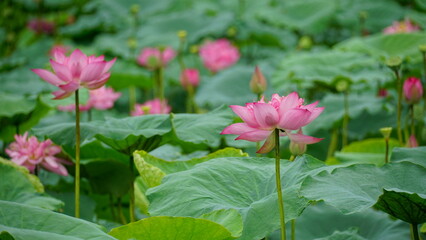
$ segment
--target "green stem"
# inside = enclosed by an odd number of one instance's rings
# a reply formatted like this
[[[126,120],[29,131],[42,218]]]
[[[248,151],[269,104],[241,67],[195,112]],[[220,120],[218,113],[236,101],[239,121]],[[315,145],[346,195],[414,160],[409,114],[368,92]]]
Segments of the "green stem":
[[[294,161],[295,157],[294,155],[291,155],[289,159],[289,161]]]
[[[129,212],[130,222],[134,222],[135,220],[135,205],[134,186],[134,161],[132,155],[129,160],[131,176],[131,183],[129,191],[130,198],[129,203]]]
[[[416,224],[412,224],[414,223],[410,224],[411,233],[412,233],[411,239],[414,240],[420,240],[419,235],[418,229],[418,225]]]
[[[156,98],[159,98],[162,102],[164,98],[164,94],[163,77],[163,67],[159,67],[156,71]]]
[[[327,155],[327,159],[333,157],[334,153],[335,149],[336,151],[337,146],[338,130],[339,129],[334,128],[331,135],[332,135],[331,138],[329,146]]]
[[[79,98],[79,92],[78,88],[75,92],[75,100],[76,122],[76,143],[75,161],[76,159],[75,166],[75,216],[76,218],[80,218],[80,119]]]
[[[423,75],[424,73],[423,90],[424,106],[424,113],[426,113],[426,52],[423,52],[423,65],[424,71]]]
[[[129,113],[131,113],[134,109],[134,107],[136,103],[136,90],[135,86],[130,86],[129,89]]]
[[[344,94],[344,114],[342,128],[342,148],[346,146],[348,143],[348,132],[349,114],[349,106],[348,95],[348,91],[345,91]]]
[[[91,122],[92,120],[92,109],[90,109],[86,112],[88,113],[88,122]]]
[[[295,231],[296,227],[296,221],[297,220],[293,219],[291,221],[291,240],[295,240],[296,239],[296,235]]]
[[[109,197],[110,209],[112,218],[115,222],[117,219],[114,208],[114,203],[113,196],[110,192]]]
[[[398,70],[394,70],[397,80],[397,90],[398,94],[397,113],[397,130],[398,140],[401,147],[403,145],[403,141],[401,125],[401,120],[402,102],[402,84]]]
[[[410,111],[411,125],[411,129],[410,127],[411,133],[409,134],[414,135],[415,135],[415,125],[414,110],[414,106],[412,103],[410,106]]]
[[[123,213],[122,210],[122,204],[121,197],[118,197],[117,202],[118,200],[118,213],[120,220],[123,225],[127,224],[127,222],[126,218]]]
[[[385,147],[386,145],[385,154],[385,164],[386,164],[390,161],[388,160],[389,152],[389,138],[386,138],[385,141]]]
[[[279,133],[279,129],[275,129],[274,131],[275,135],[275,160],[276,180],[276,185],[278,197],[278,202],[280,214],[281,234],[281,240],[286,240],[286,234],[285,219],[285,215],[283,201],[281,185],[280,163],[280,152]]]

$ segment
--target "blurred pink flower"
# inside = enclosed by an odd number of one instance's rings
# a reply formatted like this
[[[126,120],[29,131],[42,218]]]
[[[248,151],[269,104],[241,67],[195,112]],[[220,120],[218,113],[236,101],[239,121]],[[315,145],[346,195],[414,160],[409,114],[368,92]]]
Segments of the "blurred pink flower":
[[[52,22],[42,19],[32,19],[27,23],[27,27],[31,30],[38,34],[43,34],[41,33],[52,35],[55,29],[55,24]]]
[[[199,72],[197,69],[193,69],[187,68],[189,69],[185,69],[181,74],[180,79],[182,85],[185,89],[190,85],[193,87],[195,87],[199,85],[200,77]]]
[[[410,148],[414,148],[419,146],[418,142],[417,141],[415,136],[413,135],[411,135],[408,140],[407,145],[406,143],[406,147]]]
[[[213,42],[208,42],[203,45],[200,49],[199,53],[205,67],[211,71],[216,72],[224,69],[234,64],[238,61],[240,56],[238,49],[231,44],[227,39],[220,39]]]
[[[165,114],[170,113],[171,109],[172,108],[168,105],[166,100],[163,100],[163,102],[160,101],[160,99],[154,99],[141,104],[135,104],[135,107],[131,114],[133,116],[138,116],[148,114]]]
[[[121,96],[121,92],[116,92],[111,88],[107,88],[109,87],[102,86],[102,87],[98,89],[92,90],[89,93],[89,98],[86,104],[84,105],[80,104],[80,111],[87,111],[93,108],[100,110],[104,110],[109,109],[113,107],[115,101]],[[75,111],[75,104],[69,104],[71,105],[63,106],[58,106],[58,110],[71,112]]]
[[[55,45],[50,49],[49,54],[52,57],[54,57],[54,53],[57,52],[59,52],[63,54],[63,55],[67,54],[70,49],[70,47],[69,46],[61,45]]]
[[[249,141],[256,142],[268,139],[257,153],[266,153],[270,151],[274,148],[273,141],[269,141],[271,137],[274,138],[274,129],[280,129],[280,136],[288,136],[292,142],[296,143],[311,144],[321,141],[322,139],[309,136],[298,133],[292,133],[293,130],[298,130],[302,127],[307,125],[319,116],[324,109],[323,107],[317,107],[318,101],[308,105],[303,105],[304,100],[297,95],[296,91],[286,96],[281,97],[277,94],[272,94],[272,100],[265,104],[263,97],[259,102],[246,103],[246,106],[230,105],[231,109],[245,122],[241,123],[236,123],[229,126],[224,129],[220,134],[232,134],[239,135],[236,140],[242,139]]]
[[[400,22],[396,21],[390,26],[385,28],[383,31],[384,35],[385,34],[406,33],[418,31],[420,30],[419,26],[416,25],[412,23],[409,19],[405,19],[405,20]]]
[[[377,96],[380,97],[386,97],[388,96],[388,92],[386,88],[380,88],[377,93]]]
[[[163,51],[158,48],[149,48],[149,47],[143,49],[137,59],[138,64],[151,70],[153,70],[157,69],[161,67],[165,67],[175,56],[176,54],[174,50],[170,47],[166,47]]]
[[[421,100],[423,93],[423,89],[422,84],[420,79],[413,77],[409,77],[411,78],[406,79],[403,86],[403,90],[406,101],[410,104],[414,104],[419,102]]]
[[[55,157],[55,155],[61,152],[61,148],[58,146],[52,145],[52,141],[49,139],[45,141],[39,142],[36,137],[32,136],[27,139],[28,133],[26,132],[23,136],[15,135],[15,142],[11,143],[5,151],[10,156],[12,161],[17,164],[26,167],[32,173],[34,173],[36,166],[39,165],[43,168],[47,170],[64,176],[68,175],[67,169],[61,163],[68,164],[66,160]]]
[[[71,53],[70,57],[66,57],[61,51],[54,51],[54,56],[55,60],[49,60],[54,71],[53,73],[44,69],[33,69],[31,70],[47,82],[60,88],[60,90],[53,92],[55,99],[62,99],[70,96],[73,92],[82,87],[85,87],[91,90],[99,88],[104,85],[110,76],[110,73],[108,72],[116,60],[116,58],[110,61],[105,61],[103,55],[98,57],[92,56],[87,56],[78,49],[76,49]]]

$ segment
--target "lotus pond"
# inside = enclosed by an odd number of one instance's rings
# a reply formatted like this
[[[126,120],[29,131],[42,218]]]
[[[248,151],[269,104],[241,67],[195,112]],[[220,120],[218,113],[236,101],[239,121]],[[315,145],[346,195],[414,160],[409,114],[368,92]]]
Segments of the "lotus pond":
[[[226,0],[1,0],[0,9],[0,240],[132,239],[151,240],[379,240],[426,239],[426,11],[426,0],[286,0],[282,1]]]

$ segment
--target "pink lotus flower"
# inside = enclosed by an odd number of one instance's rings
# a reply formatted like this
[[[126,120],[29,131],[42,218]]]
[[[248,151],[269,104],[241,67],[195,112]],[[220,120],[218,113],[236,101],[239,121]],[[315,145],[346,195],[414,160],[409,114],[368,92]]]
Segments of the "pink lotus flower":
[[[189,85],[193,87],[197,87],[199,84],[200,79],[199,72],[197,69],[188,69],[190,68],[186,69],[181,73],[180,79],[182,86],[186,89],[188,86]]]
[[[52,145],[52,141],[49,139],[45,141],[39,142],[36,137],[33,136],[27,139],[28,133],[26,132],[23,136],[15,135],[15,142],[11,143],[5,151],[10,156],[12,161],[17,164],[25,167],[32,173],[34,172],[37,165],[39,165],[43,168],[47,170],[64,176],[68,175],[67,169],[61,163],[69,164],[66,160],[55,157],[55,155],[61,152],[61,148],[58,146]]]
[[[386,88],[380,88],[377,93],[377,96],[380,97],[386,97],[388,96],[388,92]]]
[[[149,69],[153,70],[157,69],[161,67],[165,67],[176,55],[175,51],[170,47],[166,47],[163,51],[158,48],[144,48],[141,52],[137,59],[137,61],[140,65]]]
[[[63,54],[64,55],[70,51],[70,47],[63,45],[54,45],[49,52],[49,55],[53,57],[54,57],[55,52],[59,52]]]
[[[236,123],[229,126],[224,129],[220,134],[232,134],[239,135],[236,140],[242,139],[249,141],[256,142],[268,139],[257,153],[266,153],[272,150],[274,147],[273,143],[270,139],[275,137],[273,133],[275,129],[279,129],[282,136],[288,136],[292,142],[307,144],[311,144],[319,142],[323,138],[317,138],[297,133],[292,133],[293,130],[298,130],[302,127],[310,123],[320,115],[324,108],[322,107],[317,107],[318,101],[308,105],[303,105],[304,100],[297,95],[296,91],[286,96],[281,97],[277,94],[272,94],[272,100],[265,104],[263,97],[259,102],[248,103],[244,106],[232,105],[231,108],[245,123]]]
[[[237,48],[232,45],[227,39],[220,39],[213,42],[208,42],[200,48],[200,56],[206,68],[213,72],[217,72],[233,65],[238,61],[240,56]]]
[[[166,100],[160,101],[160,99],[153,99],[155,100],[146,101],[145,103],[141,104],[135,104],[135,107],[131,114],[133,116],[138,116],[148,114],[165,114],[170,113],[171,109],[172,108],[168,105]]]
[[[408,140],[407,145],[406,143],[406,147],[410,148],[414,148],[419,146],[418,142],[417,141],[415,136],[413,135],[411,135]]]
[[[419,26],[416,25],[412,23],[409,19],[405,19],[405,20],[400,22],[396,21],[390,26],[385,28],[383,31],[384,35],[385,34],[406,33],[419,31],[420,30]]]
[[[423,88],[420,79],[413,77],[409,77],[411,78],[406,79],[403,86],[403,90],[406,101],[410,104],[414,104],[419,102],[421,100],[423,93]]]
[[[44,69],[33,69],[31,70],[47,82],[60,88],[60,90],[53,92],[55,99],[62,99],[70,96],[73,92],[82,87],[85,87],[91,90],[99,88],[104,85],[110,76],[110,73],[108,72],[116,60],[116,58],[110,61],[104,61],[104,56],[94,57],[96,56],[87,56],[78,49],[76,49],[68,58],[60,51],[55,51],[54,56],[55,60],[49,60],[54,71],[53,73]]]
[[[42,34],[42,33],[50,35],[51,33],[52,35],[55,29],[55,24],[52,22],[42,19],[32,19],[27,23],[27,27],[31,30],[38,34]]]
[[[113,107],[114,103],[121,95],[121,93],[117,92],[116,92],[111,88],[107,88],[109,87],[102,86],[101,88],[93,90],[89,92],[89,98],[86,104],[85,105],[81,104],[80,105],[80,111],[87,111],[93,108],[100,110],[104,110],[109,109]],[[75,111],[75,104],[69,104],[71,105],[63,106],[58,106],[58,110],[71,112]]]

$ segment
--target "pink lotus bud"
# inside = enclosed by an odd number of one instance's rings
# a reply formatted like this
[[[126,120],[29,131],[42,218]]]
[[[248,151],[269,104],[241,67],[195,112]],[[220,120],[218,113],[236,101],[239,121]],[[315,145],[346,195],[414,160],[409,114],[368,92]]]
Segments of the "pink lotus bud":
[[[55,29],[55,24],[52,22],[42,19],[32,19],[27,23],[27,27],[34,32],[38,34],[49,34],[47,35],[53,34],[53,33]]]
[[[200,72],[196,69],[188,69],[190,68],[186,69],[181,73],[180,79],[182,86],[186,89],[189,85],[193,87],[195,87],[199,85],[200,78],[199,73]]]
[[[61,147],[53,145],[52,141],[48,139],[48,140],[40,142],[33,136],[28,138],[28,134],[27,132],[23,135],[15,135],[15,142],[11,143],[5,151],[10,156],[12,161],[17,164],[26,167],[29,171],[33,173],[37,165],[38,165],[47,170],[64,176],[68,175],[67,169],[61,164],[70,164],[65,160],[54,156],[61,152]]]
[[[413,135],[411,135],[408,140],[407,145],[406,143],[406,147],[410,148],[414,148],[419,146],[418,142],[417,141],[415,136]]]
[[[413,77],[411,77],[406,80],[405,81],[403,87],[404,95],[406,100],[409,104],[413,104],[417,103],[421,100],[423,93],[423,88],[420,79]]]
[[[377,93],[377,96],[380,97],[386,97],[388,96],[388,92],[387,89],[383,88],[380,88]]]
[[[137,116],[149,114],[165,114],[170,113],[171,109],[172,108],[168,105],[166,100],[160,101],[160,99],[155,99],[146,102],[142,104],[135,104],[134,110],[132,111],[131,115],[133,116]]]
[[[297,142],[291,141],[289,146],[291,154],[295,156],[302,155],[306,152],[307,146],[307,144],[303,142]],[[303,134],[302,129],[301,129],[296,133],[300,134]]]
[[[237,48],[232,45],[227,39],[220,39],[213,42],[208,42],[201,47],[199,51],[200,56],[202,59],[204,66],[208,69],[213,72],[217,72],[233,65],[238,61],[240,56]]]
[[[175,51],[171,48],[167,47],[162,50],[158,48],[144,48],[141,52],[137,59],[138,64],[148,69],[153,70],[157,69],[161,67],[165,67],[176,55]]]
[[[267,82],[264,76],[258,67],[256,66],[250,82],[250,88],[253,93],[258,94],[263,94],[267,87]]]

